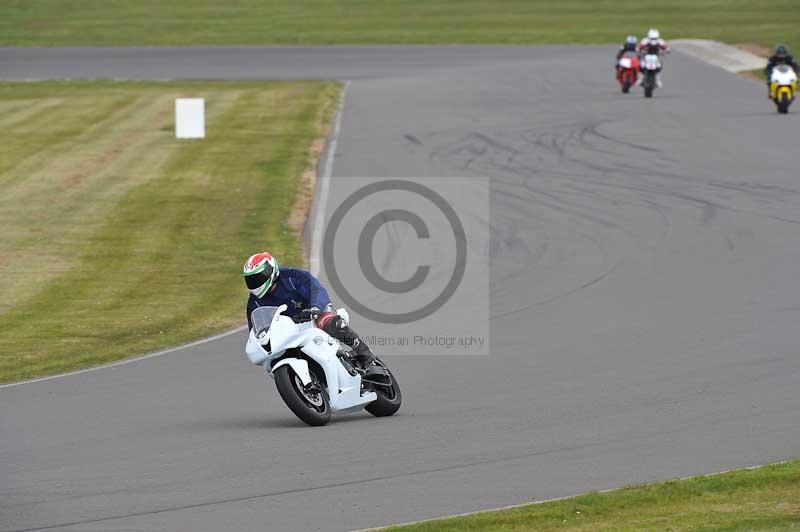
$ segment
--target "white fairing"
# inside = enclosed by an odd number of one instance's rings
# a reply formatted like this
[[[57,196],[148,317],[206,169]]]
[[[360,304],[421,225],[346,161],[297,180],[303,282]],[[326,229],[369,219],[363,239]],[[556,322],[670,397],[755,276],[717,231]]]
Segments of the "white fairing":
[[[291,358],[287,358],[276,363],[271,369],[271,374],[280,367],[286,365],[290,366],[301,381],[304,386],[310,384],[312,381],[309,371],[308,363],[305,359]]]
[[[245,350],[250,361],[257,365],[263,365],[266,373],[272,376],[275,369],[284,365],[290,365],[304,385],[310,382],[309,366],[306,360],[296,357],[285,357],[272,367],[272,361],[281,357],[289,349],[298,348],[307,356],[319,364],[325,373],[332,412],[345,412],[359,410],[365,405],[377,399],[376,393],[371,391],[361,394],[361,375],[353,376],[347,371],[338,358],[339,342],[320,329],[316,328],[313,322],[297,323],[283,313],[287,307],[283,305],[276,310],[269,329],[256,337],[254,329],[250,331]],[[338,309],[337,314],[347,321],[349,317],[344,309]],[[264,349],[265,344],[269,346],[269,351]]]
[[[773,69],[771,76],[771,82],[776,83],[779,85],[788,85],[797,81],[798,78],[795,72],[792,68],[779,68],[777,67]]]
[[[656,70],[661,68],[661,63],[658,55],[654,54],[648,54],[644,56],[643,63],[643,68],[647,70]]]
[[[621,57],[619,61],[619,66],[627,69],[631,68],[632,63],[631,62],[631,58],[629,57]]]

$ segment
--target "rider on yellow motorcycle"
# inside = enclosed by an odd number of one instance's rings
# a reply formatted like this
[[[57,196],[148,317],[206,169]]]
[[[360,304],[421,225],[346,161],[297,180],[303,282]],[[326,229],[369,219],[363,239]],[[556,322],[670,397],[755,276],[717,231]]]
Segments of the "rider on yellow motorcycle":
[[[793,68],[796,74],[800,77],[800,66],[790,53],[789,55],[787,46],[779,43],[775,49],[773,55],[769,57],[767,67],[766,65],[764,72],[767,86],[769,89],[773,69],[780,64],[785,64]],[[768,93],[768,97],[772,98],[771,93]]]

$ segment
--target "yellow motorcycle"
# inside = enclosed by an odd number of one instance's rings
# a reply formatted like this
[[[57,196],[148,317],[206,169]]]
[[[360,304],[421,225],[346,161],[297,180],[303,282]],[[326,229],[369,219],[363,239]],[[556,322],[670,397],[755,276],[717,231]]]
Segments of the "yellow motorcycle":
[[[780,114],[786,114],[796,95],[798,78],[793,68],[786,65],[777,65],[772,71],[770,81],[770,97],[775,103]]]

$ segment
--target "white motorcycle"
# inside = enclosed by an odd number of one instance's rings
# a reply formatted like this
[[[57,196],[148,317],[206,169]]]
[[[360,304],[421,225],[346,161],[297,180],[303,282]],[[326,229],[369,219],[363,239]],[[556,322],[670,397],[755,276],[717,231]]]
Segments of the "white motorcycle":
[[[657,78],[659,70],[662,68],[662,64],[659,55],[655,54],[648,54],[643,57],[641,64],[643,72],[643,76],[641,84],[644,89],[644,96],[647,98],[652,98],[655,89],[657,85]]]
[[[379,358],[370,368],[363,369],[357,363],[350,349],[317,327],[313,320],[297,323],[283,314],[288,307],[259,307],[251,313],[252,326],[245,350],[250,362],[263,366],[266,373],[273,378],[279,393],[286,404],[297,417],[309,425],[318,426],[328,424],[332,413],[350,413],[364,409],[376,417],[391,416],[400,408],[402,399],[400,388],[393,374]],[[339,309],[336,313],[346,321],[350,318],[344,309]]]

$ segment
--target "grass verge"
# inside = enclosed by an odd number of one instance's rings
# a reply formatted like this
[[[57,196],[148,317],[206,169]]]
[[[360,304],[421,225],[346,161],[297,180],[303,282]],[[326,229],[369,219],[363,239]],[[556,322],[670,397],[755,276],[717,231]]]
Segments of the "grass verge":
[[[742,470],[716,475],[631,487],[604,493],[594,493],[562,500],[530,505],[499,511],[484,512],[468,516],[434,520],[412,525],[384,528],[385,532],[463,532],[496,531],[511,532],[534,531],[721,531],[771,531],[800,530],[800,460],[749,470]]]
[[[212,334],[242,324],[246,292],[240,278],[241,263],[253,250],[272,249],[284,263],[302,263],[301,244],[289,223],[301,175],[309,167],[312,142],[323,135],[340,91],[337,82],[212,82],[148,83],[94,82],[0,83],[0,126],[7,134],[0,146],[0,294],[0,381],[11,381],[104,363]],[[206,140],[174,139],[174,98],[183,96],[206,98]]]
[[[649,26],[658,26],[667,39],[682,37],[710,38],[732,43],[753,43],[772,46],[777,40],[800,46],[800,10],[795,0],[669,0],[644,5],[638,0],[407,0],[240,0],[232,3],[209,0],[141,0],[134,2],[95,0],[68,3],[61,0],[4,0],[0,5],[0,45],[26,46],[121,45],[323,44],[427,43],[436,44],[459,43],[620,43],[628,32],[641,36]]]

